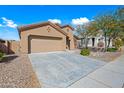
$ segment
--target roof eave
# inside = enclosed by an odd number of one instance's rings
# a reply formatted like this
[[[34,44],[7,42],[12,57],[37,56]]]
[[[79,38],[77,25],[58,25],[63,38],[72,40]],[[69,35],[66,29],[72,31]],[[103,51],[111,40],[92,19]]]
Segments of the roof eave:
[[[17,27],[19,34],[20,38],[22,37],[20,35],[22,31],[24,31],[37,28],[40,27],[47,25],[49,25],[56,29],[63,34],[67,36],[67,34],[58,26],[57,26],[54,24],[48,21],[48,22],[41,23],[28,25],[27,26],[23,26]]]

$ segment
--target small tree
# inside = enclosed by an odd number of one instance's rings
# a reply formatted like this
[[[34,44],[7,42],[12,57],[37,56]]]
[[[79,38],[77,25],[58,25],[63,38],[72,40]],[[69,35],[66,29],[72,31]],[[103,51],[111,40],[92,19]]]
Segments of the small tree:
[[[88,38],[94,36],[96,36],[98,33],[98,31],[95,26],[95,22],[91,22],[81,25],[77,26],[76,30],[81,37],[84,38],[85,48],[88,48]]]
[[[116,38],[117,37],[121,38],[122,42],[124,42],[124,7],[121,7],[117,9],[115,13],[116,16],[119,23],[120,28],[120,32],[119,30],[118,34],[116,34]]]
[[[97,28],[103,31],[103,32],[105,39],[104,38],[105,42],[105,51],[107,51],[107,47],[109,47],[110,42],[113,37],[117,31],[118,26],[116,18],[114,17],[112,13],[105,13],[105,14],[98,16],[95,17],[96,25]],[[107,37],[108,39],[108,45],[107,42]]]

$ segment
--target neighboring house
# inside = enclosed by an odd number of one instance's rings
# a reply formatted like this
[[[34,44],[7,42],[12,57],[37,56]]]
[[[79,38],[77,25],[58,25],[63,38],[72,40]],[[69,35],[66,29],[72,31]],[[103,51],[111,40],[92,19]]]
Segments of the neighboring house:
[[[98,47],[98,43],[101,42],[103,42],[104,44],[103,48],[104,47],[105,47],[105,36],[104,38],[103,34],[101,30],[100,32],[97,36],[93,37],[88,37],[88,47]],[[80,39],[80,44],[79,44],[81,48],[84,47],[85,47],[85,42],[84,38],[81,38],[80,36],[81,41]],[[112,47],[112,41],[111,39],[110,44],[109,46]],[[107,39],[107,45],[108,43],[108,37]]]
[[[70,26],[69,25],[61,26],[59,24],[55,24],[50,22],[44,22],[42,23],[34,24],[18,27],[19,34],[20,38],[20,52],[23,53],[36,53],[41,52],[58,51],[62,51],[68,49],[73,49],[77,48],[76,41],[74,37],[72,32],[73,30],[74,29]]]

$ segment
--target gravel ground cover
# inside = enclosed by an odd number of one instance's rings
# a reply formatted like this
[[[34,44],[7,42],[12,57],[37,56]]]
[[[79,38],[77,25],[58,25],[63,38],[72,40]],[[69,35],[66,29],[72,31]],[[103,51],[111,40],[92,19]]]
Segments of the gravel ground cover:
[[[90,52],[92,53],[88,56],[86,57],[97,59],[102,61],[109,62],[113,61],[119,57],[124,54],[124,48],[123,46],[121,52]],[[80,51],[82,50],[79,49],[75,49],[77,50],[68,51],[74,53],[75,53],[80,55]]]
[[[114,53],[108,52],[105,53],[103,52],[99,53],[90,53],[92,54],[88,57],[93,58],[100,60],[108,62],[110,62],[114,60],[123,54],[120,52],[114,52],[116,53],[112,52]]]
[[[33,70],[32,71],[32,67],[31,63],[30,63],[27,55],[12,55],[10,56],[6,56],[4,60],[1,62],[0,63],[0,87],[3,88],[27,88],[40,87],[39,81],[38,80]]]
[[[104,61],[109,62],[113,61],[119,57],[124,54],[124,47],[121,48],[123,49],[119,52],[92,52],[90,56],[88,57],[93,58]]]

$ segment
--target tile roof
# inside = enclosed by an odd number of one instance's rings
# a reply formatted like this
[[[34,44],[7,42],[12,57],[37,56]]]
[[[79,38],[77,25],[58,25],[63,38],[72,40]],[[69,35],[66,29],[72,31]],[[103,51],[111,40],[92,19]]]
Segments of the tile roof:
[[[43,26],[49,25],[51,26],[63,34],[67,36],[67,33],[64,32],[61,28],[60,25],[57,25],[53,23],[48,21],[48,22],[36,23],[36,24],[30,24],[30,25],[20,26],[16,28],[18,29],[19,32],[19,36],[22,31],[30,30],[30,29],[38,28]],[[62,26],[62,28],[65,27],[65,26]],[[67,25],[66,26],[67,26]]]

